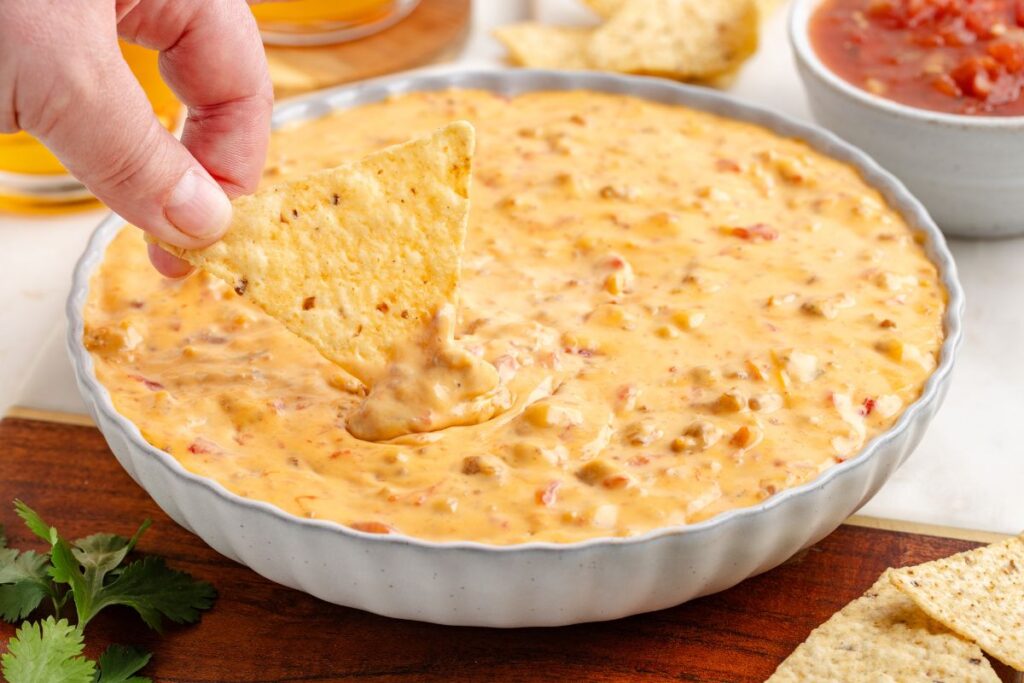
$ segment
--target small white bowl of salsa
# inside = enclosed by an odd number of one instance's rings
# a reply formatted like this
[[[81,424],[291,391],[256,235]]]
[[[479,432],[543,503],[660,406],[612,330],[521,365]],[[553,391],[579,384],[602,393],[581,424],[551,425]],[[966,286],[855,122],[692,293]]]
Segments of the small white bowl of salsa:
[[[944,232],[956,236],[993,238],[1024,234],[1024,3],[1020,0],[796,0],[790,16],[790,39],[815,120],[866,151],[891,171],[922,201]]]

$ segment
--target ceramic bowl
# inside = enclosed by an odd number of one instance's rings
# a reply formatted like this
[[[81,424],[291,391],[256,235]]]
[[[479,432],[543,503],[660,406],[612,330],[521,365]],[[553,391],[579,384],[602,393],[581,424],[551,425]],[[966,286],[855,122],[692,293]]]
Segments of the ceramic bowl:
[[[824,0],[794,0],[789,19],[789,37],[814,120],[870,154],[879,163],[899,178],[921,201],[944,232],[950,235],[975,238],[996,238],[1024,234],[1024,116],[1008,117],[955,115],[912,107],[869,93],[836,75],[821,61],[812,46],[808,30],[810,19]]]
[[[274,117],[275,126],[316,117],[337,109],[380,100],[393,94],[456,87],[479,88],[510,95],[530,91],[586,89],[625,94],[699,109],[764,126],[783,136],[798,137],[825,154],[852,165],[923,235],[923,247],[938,269],[950,300],[944,319],[945,338],[937,367],[921,394],[891,429],[871,440],[858,455],[829,469],[811,483],[782,492],[755,506],[734,510],[694,525],[662,529],[636,537],[599,539],[569,544],[536,543],[497,547],[474,542],[432,542],[403,536],[366,534],[331,522],[296,517],[266,503],[235,495],[214,481],[185,470],[173,457],[148,443],[135,425],[117,412],[106,388],[97,381],[91,356],[83,346],[83,313],[91,275],[103,259],[105,248],[121,228],[124,220],[112,215],[99,226],[77,266],[68,305],[68,347],[82,395],[118,461],[168,515],[222,553],[274,581],[307,592],[328,601],[389,616],[449,624],[504,627],[549,626],[608,619],[664,608],[733,586],[747,577],[773,568],[803,548],[820,540],[875,494],[917,444],[945,394],[961,333],[963,295],[944,239],[921,206],[900,183],[862,153],[827,132],[739,102],[723,94],[655,79],[584,73],[518,70],[514,71],[462,71],[408,75],[320,92],[279,106]]]

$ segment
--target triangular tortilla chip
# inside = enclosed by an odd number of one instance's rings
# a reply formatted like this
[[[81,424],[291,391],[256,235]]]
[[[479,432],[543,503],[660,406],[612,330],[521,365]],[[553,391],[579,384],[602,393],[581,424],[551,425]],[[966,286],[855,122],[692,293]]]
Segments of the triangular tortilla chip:
[[[686,80],[702,80],[714,78],[733,70],[757,49],[759,29],[759,11],[755,0],[628,0],[605,23],[594,31],[587,46],[587,62],[599,70],[656,75]]]
[[[583,0],[585,4],[595,13],[599,16],[606,19],[611,17],[623,7],[629,0]],[[782,0],[759,0],[758,4],[760,9],[760,14],[762,19],[766,17],[770,14],[780,5]]]
[[[588,28],[549,26],[534,21],[503,26],[495,30],[494,35],[508,48],[510,61],[517,65],[532,68],[544,68],[584,70],[590,68],[586,56],[586,47],[593,30]]]
[[[397,343],[420,336],[443,305],[455,303],[467,223],[474,130],[468,122],[455,122],[428,137],[387,148],[359,160],[235,199],[232,225],[222,240],[202,250],[188,251],[165,244],[160,247],[221,278],[300,337],[309,341],[326,357],[369,385],[387,364]]]
[[[927,614],[962,636],[973,641],[995,658],[1019,671],[1024,671],[1024,536],[924,564],[894,571],[891,576],[892,582]]]
[[[625,5],[628,0],[583,0],[584,4],[600,17],[604,19],[608,19],[621,9]]]
[[[892,585],[889,570],[860,598],[852,602],[815,630],[779,667],[767,683],[875,683],[879,681],[898,681],[902,683],[932,683],[936,681],[997,683],[1000,679],[980,649],[974,644],[962,639],[925,615],[913,602]]]

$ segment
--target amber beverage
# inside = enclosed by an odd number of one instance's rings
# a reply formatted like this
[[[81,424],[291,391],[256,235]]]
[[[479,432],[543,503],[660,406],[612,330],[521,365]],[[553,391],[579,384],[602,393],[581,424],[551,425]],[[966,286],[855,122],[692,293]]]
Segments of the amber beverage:
[[[294,0],[283,2],[272,2],[256,4],[252,8],[265,43],[284,45],[307,45],[336,43],[360,38],[388,27],[407,15],[418,4],[419,0]]]
[[[26,132],[0,135],[0,209],[30,211],[34,209],[59,206],[88,200],[90,196],[83,186],[70,176],[54,155],[37,140]],[[161,78],[158,67],[158,52],[122,42],[120,46],[123,56],[147,95],[157,117],[170,131],[177,126],[182,110],[181,105]]]

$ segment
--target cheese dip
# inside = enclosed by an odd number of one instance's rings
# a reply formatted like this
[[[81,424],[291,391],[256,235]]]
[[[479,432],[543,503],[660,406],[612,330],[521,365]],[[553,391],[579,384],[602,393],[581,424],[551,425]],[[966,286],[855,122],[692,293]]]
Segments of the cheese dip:
[[[365,387],[219,281],[203,272],[178,282],[164,280],[148,265],[140,231],[128,227],[113,241],[90,286],[85,342],[115,405],[153,445],[239,495],[266,501],[299,516],[332,520],[363,531],[500,544],[630,535],[696,522],[802,484],[856,453],[916,399],[937,361],[947,296],[915,233],[852,168],[765,129],[677,106],[585,91],[532,93],[510,98],[477,90],[408,94],[275,131],[264,182],[281,182],[466,118],[478,130],[469,226],[457,317],[436,324],[454,326],[460,348],[496,369],[502,399],[416,434],[400,428],[403,401],[430,412],[431,392],[451,378],[402,374],[376,395],[375,421],[369,424]],[[361,440],[352,434],[395,436],[387,441]]]

